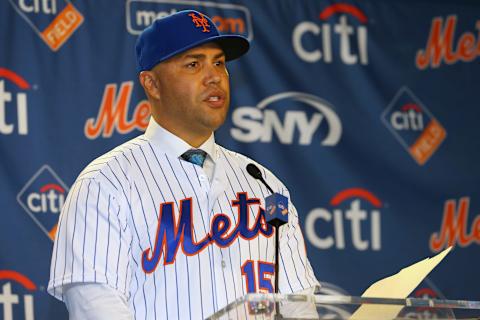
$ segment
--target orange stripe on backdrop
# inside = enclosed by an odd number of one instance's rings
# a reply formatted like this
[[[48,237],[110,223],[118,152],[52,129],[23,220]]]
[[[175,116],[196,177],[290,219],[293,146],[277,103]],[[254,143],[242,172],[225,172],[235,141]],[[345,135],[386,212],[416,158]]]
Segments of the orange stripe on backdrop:
[[[420,136],[410,148],[409,151],[413,158],[422,166],[432,155],[446,137],[446,131],[436,120],[432,119],[423,132]]]
[[[364,199],[368,201],[376,207],[381,207],[382,204],[380,199],[378,198],[372,193],[365,189],[359,188],[349,188],[351,189],[344,190],[338,193],[335,197],[331,199],[330,203],[333,207],[338,205],[345,200],[351,198],[360,198]]]
[[[27,289],[31,291],[36,290],[36,286],[30,279],[23,275],[15,271],[9,270],[3,270],[1,271],[0,272],[0,280],[6,279],[7,280],[13,280],[19,283]]]
[[[55,240],[56,232],[57,232],[58,224],[55,224],[51,230],[49,232],[49,236],[53,242]]]
[[[20,88],[25,90],[30,88],[30,86],[28,82],[23,78],[17,74],[10,70],[4,68],[0,68],[0,77],[3,77],[11,81],[17,85]]]
[[[57,16],[52,22],[42,33],[42,37],[44,41],[48,44],[51,49],[55,51],[59,49],[73,33],[83,21],[83,17],[75,8],[70,2]]]
[[[346,13],[350,14],[355,17],[362,23],[367,23],[368,19],[364,13],[356,7],[352,5],[343,3],[337,3],[339,4],[334,4],[329,6],[322,11],[319,16],[320,19],[325,20],[329,18],[331,16],[336,13]]]

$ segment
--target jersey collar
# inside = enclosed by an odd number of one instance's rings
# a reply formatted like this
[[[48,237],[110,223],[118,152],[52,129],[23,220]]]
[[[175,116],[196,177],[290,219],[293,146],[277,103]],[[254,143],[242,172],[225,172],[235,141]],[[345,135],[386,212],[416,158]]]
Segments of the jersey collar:
[[[155,120],[151,117],[147,128],[144,135],[148,139],[161,148],[162,151],[171,156],[175,157],[179,157],[185,152],[190,149],[194,148],[186,142],[179,137],[175,135],[159,125]],[[208,139],[198,148],[206,152],[215,163],[219,155],[216,149],[215,140],[213,132]]]

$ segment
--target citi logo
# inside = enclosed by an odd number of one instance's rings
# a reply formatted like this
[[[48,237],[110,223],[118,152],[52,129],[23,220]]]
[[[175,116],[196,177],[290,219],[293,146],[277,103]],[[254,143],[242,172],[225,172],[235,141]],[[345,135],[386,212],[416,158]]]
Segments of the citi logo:
[[[393,112],[390,117],[390,122],[393,128],[397,130],[404,130],[423,131],[424,127],[423,117],[421,107],[414,103],[407,103],[401,107],[399,111]]]
[[[54,240],[56,232],[59,214],[65,202],[66,194],[68,193],[68,189],[64,183],[52,169],[47,165],[43,165],[30,179],[22,189],[17,196],[17,201],[46,235],[52,240]]]
[[[55,15],[57,12],[57,1],[55,0],[32,0],[28,1],[24,0],[18,0],[18,5],[21,10],[26,13],[42,13],[48,15]]]
[[[293,29],[292,40],[293,49],[300,59],[306,62],[313,63],[320,61],[327,63],[334,63],[334,56],[339,56],[341,62],[347,65],[368,65],[367,34],[367,28],[365,25],[368,21],[367,16],[359,9],[352,5],[344,3],[337,3],[326,7],[318,16],[323,23],[308,21],[304,21],[300,23]],[[334,42],[338,42],[339,52],[333,52]],[[332,25],[331,16],[338,16],[337,23]]]
[[[209,16],[221,33],[239,34],[244,36],[250,40],[253,40],[253,31],[250,11],[247,7],[239,5],[220,3],[197,1],[176,1],[154,0],[128,0],[126,7],[127,29],[129,33],[136,35],[140,34],[142,30],[149,26],[157,19],[165,17],[186,9],[195,9]]]
[[[321,138],[320,145],[325,146],[335,146],[340,140],[342,133],[342,125],[338,116],[333,110],[332,106],[326,101],[316,96],[300,92],[284,92],[266,98],[258,103],[256,107],[246,106],[235,108],[232,117],[234,127],[230,131],[232,137],[236,140],[247,143],[258,142],[262,142],[266,143],[271,142],[275,135],[278,139],[281,144],[288,144],[310,145],[316,133],[323,123],[328,127],[326,135]],[[277,106],[287,106],[287,110],[282,117],[279,109],[274,107]],[[292,104],[301,106],[296,110],[292,110]],[[281,107],[282,111],[286,108]]]
[[[9,270],[0,270],[0,284],[1,288],[0,295],[0,303],[3,307],[3,319],[6,320],[21,319],[30,320],[34,320],[34,299],[33,294],[37,289],[36,285],[27,277],[15,271]]]
[[[334,248],[340,250],[344,250],[348,246],[360,251],[370,250],[377,251],[381,250],[381,220],[380,209],[383,203],[375,195],[366,189],[358,188],[353,188],[344,190],[335,195],[330,201],[331,209],[321,208],[314,208],[307,215],[305,223],[306,236],[312,245],[323,250]],[[361,231],[366,229],[370,231],[365,234]],[[346,234],[346,230],[350,230],[350,234]]]
[[[27,203],[28,207],[32,212],[39,213],[45,213],[49,212],[54,213],[60,213],[60,211],[63,206],[65,198],[65,191],[60,185],[56,184],[47,184],[40,188],[39,192],[33,192],[28,195],[27,199]]]
[[[22,135],[28,135],[28,114],[27,95],[25,91],[30,89],[30,85],[24,78],[12,71],[4,68],[0,68],[0,134],[9,135],[15,133]]]
[[[402,87],[396,94],[381,116],[382,121],[401,145],[419,165],[424,165],[433,155],[446,137],[447,133],[444,128],[428,109],[413,93],[408,87]]]
[[[73,6],[69,0],[8,0],[17,12],[30,26],[33,30],[48,46],[53,51],[57,51],[72,35],[78,27],[82,24],[84,19],[82,14]]]

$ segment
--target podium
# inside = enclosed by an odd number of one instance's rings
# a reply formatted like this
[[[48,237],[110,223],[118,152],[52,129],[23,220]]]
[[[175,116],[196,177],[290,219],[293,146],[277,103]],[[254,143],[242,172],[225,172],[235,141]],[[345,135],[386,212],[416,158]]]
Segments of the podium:
[[[251,319],[259,320],[290,319],[329,319],[376,320],[409,319],[480,319],[480,301],[450,300],[415,298],[400,299],[378,298],[366,298],[350,296],[275,294],[248,294],[231,303],[208,318],[212,320]]]

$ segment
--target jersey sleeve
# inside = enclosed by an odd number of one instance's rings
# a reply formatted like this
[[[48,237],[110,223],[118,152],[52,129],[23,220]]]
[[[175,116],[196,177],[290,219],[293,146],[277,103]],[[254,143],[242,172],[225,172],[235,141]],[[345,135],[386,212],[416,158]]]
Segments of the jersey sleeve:
[[[310,288],[319,288],[320,285],[314,274],[313,270],[307,256],[303,235],[298,220],[298,215],[294,205],[289,203],[289,222],[280,228],[280,252],[279,283],[279,291],[282,293],[291,293],[301,291]]]
[[[68,195],[60,216],[52,256],[48,292],[64,302],[64,285],[78,283],[96,283],[105,284],[121,292],[125,297],[129,298],[129,285],[131,274],[129,258],[131,235],[128,226],[126,213],[127,209],[120,192],[108,179],[87,177],[77,179]]]

